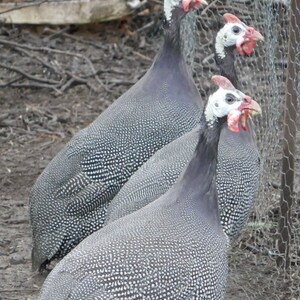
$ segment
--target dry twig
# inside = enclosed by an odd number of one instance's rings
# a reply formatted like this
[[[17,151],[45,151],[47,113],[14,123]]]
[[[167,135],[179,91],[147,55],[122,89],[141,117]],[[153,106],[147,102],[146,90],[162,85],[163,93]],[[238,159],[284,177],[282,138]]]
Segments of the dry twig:
[[[90,83],[86,78],[93,77],[107,92],[112,92],[102,81],[98,76],[93,64],[89,58],[81,54],[57,49],[53,49],[48,47],[39,47],[21,44],[16,42],[0,39],[0,44],[10,47],[17,51],[21,52],[32,59],[36,60],[56,74],[60,76],[60,81],[49,79],[37,77],[29,74],[25,71],[20,68],[10,66],[0,63],[0,67],[2,67],[15,72],[22,75],[22,78],[14,79],[6,83],[0,84],[0,86],[24,87],[28,87],[49,88],[55,90],[59,95],[74,84],[86,84],[89,88],[95,92],[97,91],[97,88]],[[84,78],[78,75],[71,72],[67,71],[62,68],[58,69],[43,59],[31,53],[30,51],[37,52],[42,52],[53,53],[68,56],[76,57],[80,59],[84,60],[91,70],[93,72]],[[18,83],[17,81],[23,78],[33,81],[29,83]]]

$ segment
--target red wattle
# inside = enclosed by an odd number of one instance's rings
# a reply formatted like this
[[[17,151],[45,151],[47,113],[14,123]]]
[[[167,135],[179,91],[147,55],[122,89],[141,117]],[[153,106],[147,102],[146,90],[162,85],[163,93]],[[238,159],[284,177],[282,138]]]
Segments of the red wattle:
[[[242,46],[243,51],[249,56],[252,52],[252,51],[256,44],[256,41],[255,40],[251,40],[249,41],[244,43]]]
[[[182,3],[184,11],[187,12],[189,11],[189,7],[191,0],[182,0]]]
[[[236,133],[239,132],[239,128],[238,124],[240,119],[241,113],[242,112],[236,111],[232,111],[232,112],[228,114],[227,119],[228,128],[232,131]]]

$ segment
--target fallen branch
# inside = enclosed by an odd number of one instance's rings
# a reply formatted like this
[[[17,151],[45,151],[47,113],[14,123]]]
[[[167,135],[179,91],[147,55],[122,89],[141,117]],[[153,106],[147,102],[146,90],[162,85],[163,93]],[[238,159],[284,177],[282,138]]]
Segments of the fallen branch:
[[[106,50],[106,47],[103,46],[95,43],[91,41],[85,40],[81,38],[74,36],[71,34],[67,33],[67,31],[71,28],[67,27],[58,32],[55,31],[55,30],[48,28],[44,31],[53,32],[53,33],[48,39],[50,40],[59,36],[67,37],[68,38],[75,41],[79,42],[83,44],[94,46],[94,47],[102,50]]]
[[[202,10],[201,15],[204,15],[210,8],[211,10],[211,7],[219,0],[214,0],[214,1],[210,3]]]
[[[24,54],[33,60],[36,60],[55,74],[59,76],[60,80],[56,80],[34,76],[18,67],[14,67],[9,65],[0,63],[0,67],[4,68],[22,75],[22,77],[18,77],[5,83],[0,84],[1,87],[12,86],[10,87],[43,88],[53,89],[56,93],[61,94],[73,85],[78,83],[87,85],[92,91],[97,92],[97,88],[88,81],[89,78],[93,78],[108,92],[113,93],[102,81],[98,76],[93,64],[89,58],[81,54],[47,47],[40,47],[32,46],[2,39],[0,39],[0,44],[4,45]],[[58,54],[64,56],[70,56],[78,58],[85,61],[85,63],[89,66],[91,73],[83,77],[53,65],[32,52],[42,52]],[[25,78],[30,81],[29,83],[17,82],[22,79]]]
[[[61,94],[61,91],[59,90],[55,87],[51,85],[47,84],[31,83],[14,83],[9,85],[10,87],[19,88],[42,88],[53,89],[57,94]]]
[[[33,54],[32,54],[26,50],[18,47],[19,48],[15,48],[15,50],[20,52],[31,58],[36,60],[40,62],[41,64],[50,69],[55,73],[62,75],[62,72],[49,63],[42,59],[40,57]]]
[[[19,68],[10,66],[0,63],[0,67],[13,71],[20,74],[24,77],[30,80],[45,83],[59,86],[61,83],[62,82],[52,80],[50,79],[46,79],[34,76],[27,73]]]
[[[23,78],[21,77],[23,76],[19,76],[6,83],[0,83],[0,87],[5,87],[9,86],[18,81]]]
[[[93,74],[95,74],[95,78],[101,86],[103,83],[98,77],[96,74],[95,68],[89,58],[81,54],[62,50],[54,49],[47,47],[38,47],[26,45],[23,45],[19,43],[8,41],[1,39],[0,40],[0,44],[3,44],[8,46],[20,48],[29,50],[34,51],[38,51],[55,53],[80,58],[86,61],[86,62],[90,67],[92,71]]]

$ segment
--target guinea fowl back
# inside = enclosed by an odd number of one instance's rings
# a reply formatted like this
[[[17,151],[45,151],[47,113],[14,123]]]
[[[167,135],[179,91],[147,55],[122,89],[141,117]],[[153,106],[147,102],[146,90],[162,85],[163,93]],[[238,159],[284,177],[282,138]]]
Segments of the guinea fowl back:
[[[107,210],[107,216],[105,222],[107,224],[135,211],[145,206],[161,196],[173,185],[193,155],[198,141],[200,126],[197,127],[165,146],[154,154],[153,156],[134,173],[130,179],[122,188],[110,204]]]
[[[30,214],[33,233],[33,250],[32,255],[34,268],[43,267],[55,257],[62,257],[84,238],[102,226],[107,205],[137,168],[141,165],[160,148],[195,127],[199,120],[201,109],[200,97],[180,50],[179,33],[180,20],[184,17],[185,13],[181,7],[175,12],[173,21],[165,28],[165,41],[148,72],[131,88],[117,100],[89,126],[76,134],[63,150],[58,153],[39,177],[32,190],[30,198]]]

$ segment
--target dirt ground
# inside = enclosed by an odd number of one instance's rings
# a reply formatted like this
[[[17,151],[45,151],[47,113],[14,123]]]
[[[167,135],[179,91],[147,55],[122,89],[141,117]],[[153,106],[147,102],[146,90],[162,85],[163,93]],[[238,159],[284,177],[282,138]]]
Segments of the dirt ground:
[[[52,87],[44,88],[34,87],[33,82],[25,78],[18,83],[25,85],[31,82],[32,86],[20,87],[3,86],[0,90],[0,175],[0,296],[0,300],[13,299],[36,299],[41,286],[47,274],[40,275],[31,271],[31,232],[28,214],[28,206],[30,189],[38,176],[54,156],[78,130],[87,126],[115,99],[124,92],[145,73],[161,42],[158,17],[150,19],[145,18],[132,20],[128,19],[89,27],[47,28],[14,27],[1,29],[0,39],[22,43],[27,42],[32,46],[46,46],[52,49],[56,48],[79,53],[88,57],[94,65],[102,85],[92,76],[79,75],[86,81],[74,80],[67,86],[63,85],[58,89]],[[274,259],[269,259],[244,247],[244,241],[249,240],[247,229],[244,235],[235,245],[230,258],[234,262],[231,274],[227,299],[290,299],[288,281],[282,281],[274,267]],[[2,44],[1,57],[4,61],[10,61],[14,66],[22,67],[35,76],[34,68],[41,69],[40,65],[32,65],[33,58]],[[63,56],[52,57],[52,61],[75,72],[81,65],[80,57]],[[0,67],[0,80],[7,82],[7,77],[14,79],[15,72]],[[47,77],[60,79],[58,75],[52,74]],[[262,287],[261,292],[253,291],[258,288]],[[37,50],[38,55],[42,56],[43,52]],[[294,282],[291,288],[295,289]]]
[[[60,94],[51,89],[21,88],[3,87],[0,91],[0,187],[1,191],[0,214],[0,299],[36,299],[41,285],[46,274],[40,275],[31,272],[31,232],[28,214],[29,193],[32,186],[38,176],[54,156],[78,130],[87,126],[115,99],[124,92],[145,73],[158,46],[154,44],[147,43],[149,50],[145,51],[141,42],[133,37],[123,48],[119,43],[126,42],[130,34],[123,25],[123,21],[118,21],[91,28],[80,27],[72,32],[72,36],[90,41],[103,48],[94,47],[83,43],[75,44],[73,39],[64,39],[60,48],[76,52],[88,53],[89,58],[96,61],[95,66],[103,72],[102,80],[106,83],[106,90],[100,87],[95,92],[88,85],[75,85]],[[43,28],[20,28],[16,27],[7,29],[9,37],[4,30],[0,38],[21,41],[24,36],[34,43],[35,39],[44,39]],[[14,66],[31,67],[19,57],[15,58],[13,53],[9,48],[9,56]],[[7,81],[7,70],[0,68],[1,78]],[[76,62],[76,58],[71,57],[68,65]],[[61,28],[53,28],[56,33]],[[138,53],[142,49],[143,54]]]

